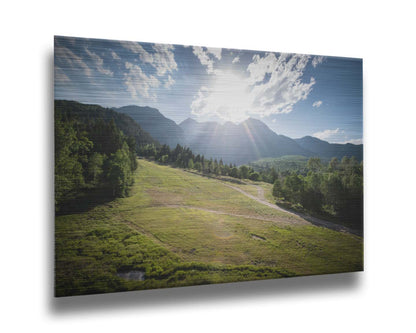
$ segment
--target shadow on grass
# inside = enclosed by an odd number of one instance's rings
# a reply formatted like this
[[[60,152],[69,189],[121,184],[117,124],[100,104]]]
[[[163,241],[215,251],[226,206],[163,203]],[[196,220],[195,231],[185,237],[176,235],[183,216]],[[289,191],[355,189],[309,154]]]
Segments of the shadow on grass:
[[[339,292],[357,289],[360,285],[360,273],[340,273],[342,274],[319,275],[315,276],[241,282],[197,286],[174,288],[148,290],[106,294],[56,298],[50,298],[49,310],[52,315],[67,315],[81,313],[122,311],[129,308],[155,310],[165,307],[177,308],[179,306],[186,306],[190,304],[217,304],[221,302],[236,302],[260,299],[269,299],[296,298],[303,299],[306,295]]]
[[[90,210],[99,205],[107,203],[115,199],[110,190],[103,188],[99,188],[95,189],[92,189],[85,191],[78,195],[74,198],[67,200],[61,204],[59,211],[56,212],[56,216],[64,215],[69,214],[73,214],[86,212]]]
[[[299,211],[293,208],[290,204],[279,201],[275,204],[289,212],[298,216],[306,220],[316,226],[323,227],[333,230],[343,232],[347,232],[358,236],[363,237],[363,226],[362,217],[357,217],[358,223],[349,222],[345,222],[345,220],[341,220],[336,222],[328,216],[323,216],[320,214],[315,213],[314,216],[310,215],[309,212],[303,211]]]

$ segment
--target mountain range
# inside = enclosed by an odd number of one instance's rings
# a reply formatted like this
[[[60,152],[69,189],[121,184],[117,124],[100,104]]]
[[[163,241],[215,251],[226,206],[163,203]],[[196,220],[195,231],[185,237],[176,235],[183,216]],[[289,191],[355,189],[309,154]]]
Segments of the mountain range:
[[[239,165],[269,157],[278,157],[288,155],[299,155],[308,157],[317,156],[323,158],[336,157],[340,159],[344,156],[355,156],[360,162],[363,158],[363,145],[345,144],[334,144],[309,136],[297,139],[293,139],[286,136],[277,134],[261,121],[253,118],[249,118],[240,124],[229,122],[222,124],[215,122],[198,122],[190,118],[186,119],[178,125],[172,120],[166,117],[155,108],[131,105],[118,108],[104,108],[98,105],[83,104],[73,101],[55,100],[55,108],[62,113],[85,122],[93,118],[112,119],[121,130],[126,134],[134,137],[138,146],[145,144],[167,144],[173,149],[178,144],[189,147],[196,154],[202,154],[207,158],[221,158],[226,163],[234,163]]]
[[[340,159],[345,156],[349,157],[354,156],[360,161],[363,159],[363,145],[361,144],[357,145],[349,143],[344,144],[332,143],[327,142],[314,137],[306,136],[295,140],[299,145],[313,154],[318,156],[327,158],[336,157]]]
[[[222,158],[223,162],[241,164],[257,160],[264,157],[276,157],[286,155],[310,155],[310,153],[290,138],[276,133],[269,129],[267,125],[256,119],[250,118],[239,124],[228,122],[222,125],[214,122],[199,123],[191,119],[187,119],[179,125],[184,131],[187,145],[194,151],[209,157]]]
[[[250,118],[239,124],[228,122],[221,124],[214,122],[198,122],[190,118],[186,119],[178,125],[172,120],[167,118],[154,108],[130,105],[125,107],[115,108],[114,110],[128,115],[142,126],[141,127],[162,144],[167,144],[173,149],[178,143],[191,148],[195,154],[202,154],[206,157],[221,158],[227,163],[243,164],[267,157],[278,157],[286,155],[317,156],[324,158],[336,157],[340,159],[344,156],[354,156],[361,161],[363,157],[363,145],[345,144],[334,144],[309,136],[298,139],[294,139],[276,133],[260,120]]]

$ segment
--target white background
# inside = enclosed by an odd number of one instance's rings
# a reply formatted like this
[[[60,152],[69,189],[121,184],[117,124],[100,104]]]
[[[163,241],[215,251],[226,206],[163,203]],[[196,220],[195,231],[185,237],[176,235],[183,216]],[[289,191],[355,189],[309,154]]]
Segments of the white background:
[[[1,130],[0,190],[1,202],[1,331],[80,332],[167,331],[171,332],[264,331],[340,332],[363,331],[409,331],[415,328],[415,238],[415,123],[415,12],[410,1],[273,1],[155,1],[39,1],[4,2],[0,11],[1,51]],[[364,58],[365,183],[365,272],[361,273],[129,293],[53,300],[52,295],[53,241],[52,162],[53,34],[75,36],[305,53]]]

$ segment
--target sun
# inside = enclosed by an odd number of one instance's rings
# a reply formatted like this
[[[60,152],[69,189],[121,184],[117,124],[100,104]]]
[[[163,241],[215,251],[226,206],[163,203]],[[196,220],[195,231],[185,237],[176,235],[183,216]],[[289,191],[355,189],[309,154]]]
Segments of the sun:
[[[217,118],[224,122],[229,121],[236,123],[243,121],[247,118],[250,110],[250,106],[252,102],[250,96],[250,87],[245,77],[237,72],[230,70],[217,70],[208,87],[200,90],[199,95],[193,102],[193,109],[198,110],[193,113],[195,114],[211,118]]]

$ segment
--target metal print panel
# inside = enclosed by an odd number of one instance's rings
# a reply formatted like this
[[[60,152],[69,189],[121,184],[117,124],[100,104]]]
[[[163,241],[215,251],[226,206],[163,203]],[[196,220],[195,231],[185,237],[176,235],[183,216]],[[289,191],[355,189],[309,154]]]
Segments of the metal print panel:
[[[67,296],[300,276],[363,270],[363,202],[362,59],[217,48],[90,39],[56,36],[54,49],[55,89],[55,296]]]

